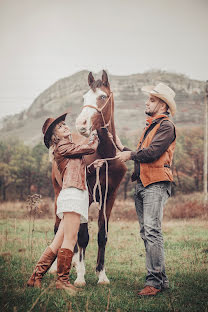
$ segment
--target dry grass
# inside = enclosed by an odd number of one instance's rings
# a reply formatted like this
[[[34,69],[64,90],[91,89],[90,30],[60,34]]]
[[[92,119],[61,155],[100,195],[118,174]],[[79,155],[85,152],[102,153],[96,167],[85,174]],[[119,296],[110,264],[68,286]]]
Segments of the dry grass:
[[[31,212],[30,208],[28,206],[27,202],[17,201],[9,201],[5,202],[1,202],[0,205],[0,219],[11,218],[9,217],[19,219],[26,218],[30,216]],[[48,198],[43,198],[38,204],[38,206],[35,212],[36,212],[36,218],[44,218],[53,217],[54,213],[54,204],[52,199]]]
[[[195,218],[208,219],[208,203],[204,204],[204,198],[202,193],[191,193],[193,194],[181,195],[181,194],[176,196],[169,199],[165,207],[164,212],[164,217],[167,219],[184,219]]]
[[[111,214],[110,220],[113,221],[126,220],[133,221],[137,220],[137,216],[134,203],[133,200],[127,200],[125,201],[117,199],[114,204]],[[90,206],[89,213],[89,219],[90,221],[97,220],[98,218],[98,210],[95,204],[93,204]]]
[[[164,217],[166,220],[177,219],[184,219],[195,218],[208,219],[208,202],[205,206],[203,195],[202,193],[194,193],[185,195],[181,194],[170,198],[167,203],[164,210]],[[115,221],[124,220],[133,221],[137,220],[137,216],[133,199],[129,199],[125,200],[116,199],[111,215],[111,221]],[[30,212],[27,207],[27,202],[22,202],[17,201],[15,202],[6,202],[0,203],[0,219],[11,218],[15,218],[19,219],[31,216],[30,215]],[[54,203],[52,199],[48,198],[43,198],[39,204],[38,209],[37,208],[35,218],[45,218],[54,217]],[[98,220],[98,210],[96,205],[92,204],[89,210],[89,221]]]

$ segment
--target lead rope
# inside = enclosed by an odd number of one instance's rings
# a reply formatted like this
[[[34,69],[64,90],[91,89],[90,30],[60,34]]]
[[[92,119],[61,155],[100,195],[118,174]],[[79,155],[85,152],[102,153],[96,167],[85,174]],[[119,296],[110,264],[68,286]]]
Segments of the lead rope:
[[[104,198],[104,201],[102,202],[102,193],[100,181],[100,177],[99,175],[100,171],[100,167],[97,167],[96,170],[96,181],[93,190],[93,202],[97,204],[96,197],[96,191],[98,187],[99,195],[99,203],[98,210],[100,211],[102,207],[102,203],[103,204],[103,212],[105,224],[105,238],[107,238],[107,232],[108,234],[107,225],[106,206],[107,197],[108,191],[108,161],[114,160],[117,158],[115,157],[111,158],[109,158],[101,159],[99,160],[103,160],[106,166],[106,186]],[[86,167],[88,168],[92,165],[93,165],[95,161]]]

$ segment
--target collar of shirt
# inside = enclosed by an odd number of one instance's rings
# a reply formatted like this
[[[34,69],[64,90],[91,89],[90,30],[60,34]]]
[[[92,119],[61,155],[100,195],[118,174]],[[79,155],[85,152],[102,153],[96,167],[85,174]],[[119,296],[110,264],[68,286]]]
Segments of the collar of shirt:
[[[146,130],[154,123],[158,123],[158,121],[162,118],[168,117],[168,114],[164,113],[164,114],[157,115],[153,117],[149,116],[146,120],[146,125],[145,130]]]

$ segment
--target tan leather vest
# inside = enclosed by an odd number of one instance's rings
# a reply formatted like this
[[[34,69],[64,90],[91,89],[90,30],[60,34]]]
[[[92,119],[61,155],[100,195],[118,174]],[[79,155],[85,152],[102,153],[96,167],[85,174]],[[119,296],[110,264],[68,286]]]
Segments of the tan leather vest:
[[[140,163],[140,178],[142,182],[144,187],[148,186],[148,185],[156,182],[165,181],[173,181],[173,176],[171,168],[174,151],[176,142],[176,140],[174,140],[170,145],[166,151],[162,154],[160,158],[151,163]],[[141,137],[140,142],[140,149],[146,148],[151,144],[152,140],[156,133],[160,125],[163,120],[169,120],[169,118],[163,118],[148,134],[143,142],[142,141],[144,136],[145,130],[144,131]]]

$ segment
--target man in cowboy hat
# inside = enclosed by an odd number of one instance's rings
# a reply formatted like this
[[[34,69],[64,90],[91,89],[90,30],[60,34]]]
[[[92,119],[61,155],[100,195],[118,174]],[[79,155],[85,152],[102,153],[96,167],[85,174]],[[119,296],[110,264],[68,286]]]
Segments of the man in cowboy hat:
[[[137,181],[135,188],[135,203],[140,225],[140,234],[144,242],[146,253],[146,267],[147,271],[145,287],[138,294],[144,296],[155,295],[163,289],[168,288],[169,284],[165,269],[164,252],[163,239],[161,227],[161,223],[163,214],[163,207],[171,192],[171,184],[173,177],[171,167],[175,145],[176,134],[175,133],[175,126],[169,118],[169,111],[173,117],[176,110],[176,104],[174,100],[175,92],[165,84],[160,83],[155,86],[146,86],[141,89],[149,95],[146,105],[145,113],[148,115],[146,126],[138,143],[136,151],[131,151],[122,145],[118,137],[116,141],[118,147],[121,151],[117,157],[122,161],[133,160],[135,165],[132,177],[132,181]]]

